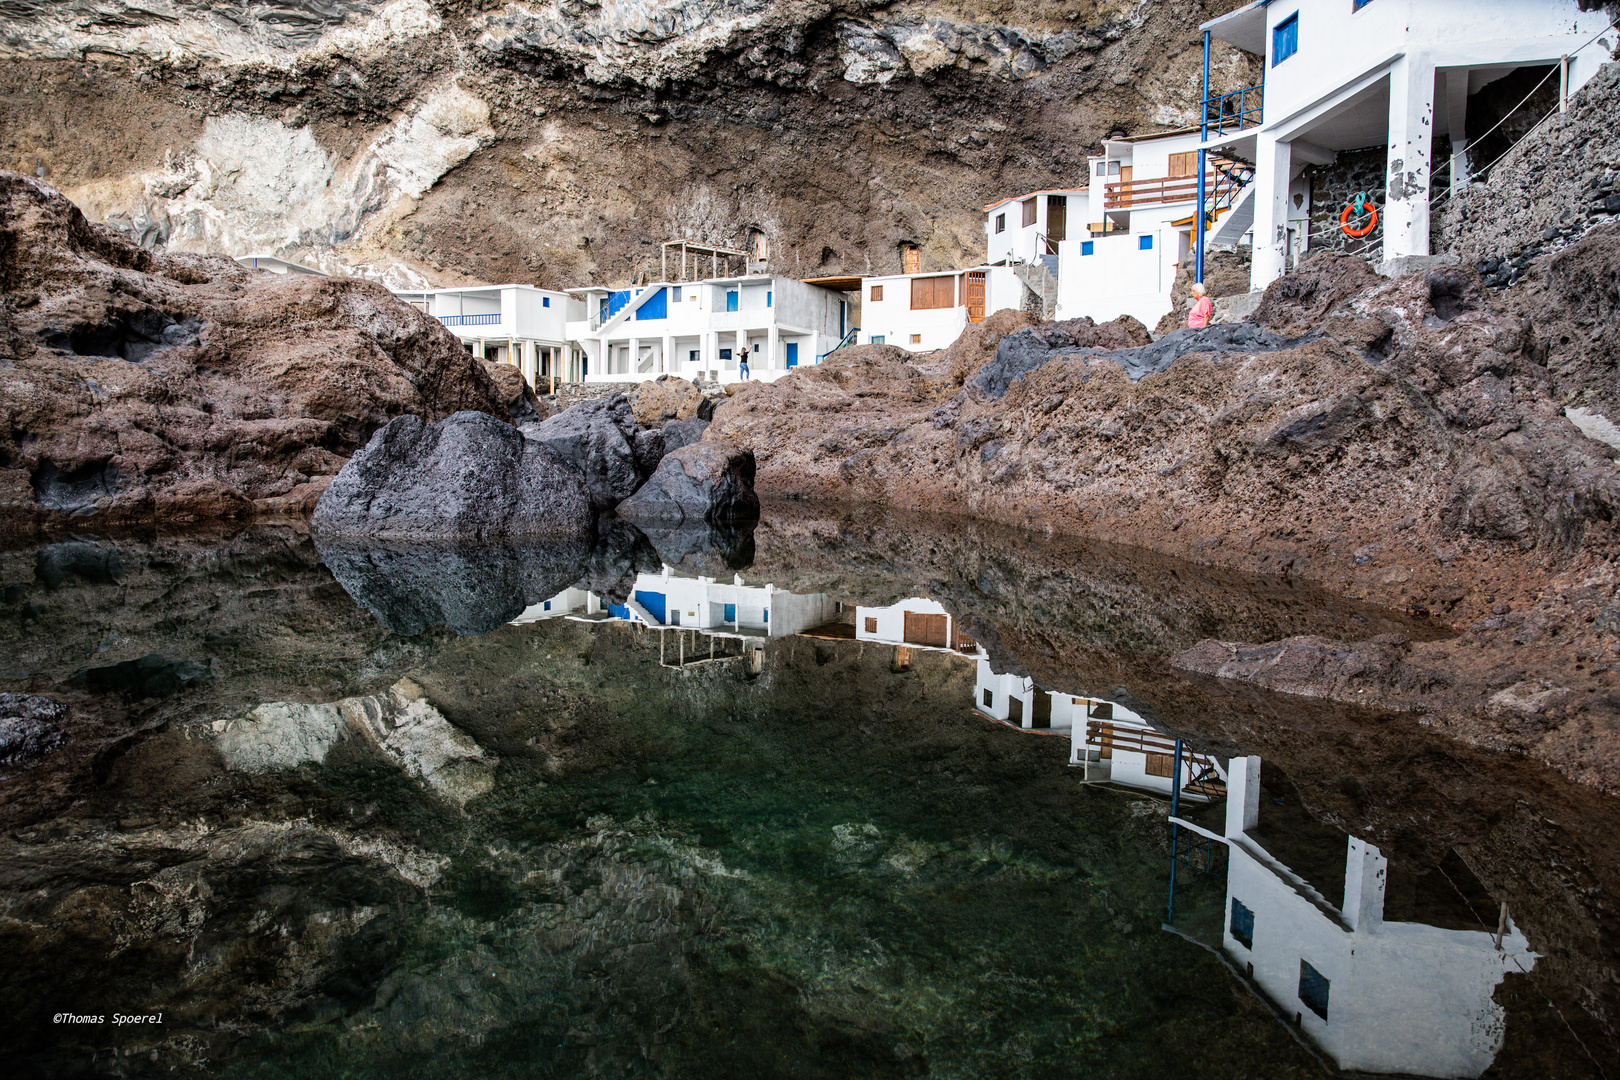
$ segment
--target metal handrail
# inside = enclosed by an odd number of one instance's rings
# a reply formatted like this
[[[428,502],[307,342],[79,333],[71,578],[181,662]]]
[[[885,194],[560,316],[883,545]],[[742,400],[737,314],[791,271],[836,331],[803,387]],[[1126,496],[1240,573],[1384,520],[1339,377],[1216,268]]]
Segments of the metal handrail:
[[[436,316],[443,326],[499,325],[501,320],[500,314],[453,315]]]
[[[816,363],[820,363],[825,357],[838,350],[855,344],[860,331],[860,327],[852,327],[836,345],[825,353],[821,353],[816,356]]]
[[[1259,126],[1263,121],[1263,84],[1207,97],[1204,102],[1205,139],[1211,134],[1221,136],[1231,130],[1240,132],[1248,128]]]

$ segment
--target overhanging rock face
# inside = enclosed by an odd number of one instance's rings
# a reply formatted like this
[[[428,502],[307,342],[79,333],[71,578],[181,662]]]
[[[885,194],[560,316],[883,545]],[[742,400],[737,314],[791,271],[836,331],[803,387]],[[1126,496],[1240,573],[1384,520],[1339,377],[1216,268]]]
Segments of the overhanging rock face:
[[[648,482],[618,507],[618,515],[639,524],[719,523],[758,519],[761,508],[753,487],[756,465],[753,453],[726,443],[710,441],[682,447],[665,456]]]

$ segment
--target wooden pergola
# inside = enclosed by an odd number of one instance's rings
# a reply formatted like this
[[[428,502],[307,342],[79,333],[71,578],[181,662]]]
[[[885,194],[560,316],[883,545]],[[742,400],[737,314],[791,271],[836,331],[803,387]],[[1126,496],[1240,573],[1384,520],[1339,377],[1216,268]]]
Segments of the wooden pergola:
[[[748,255],[743,251],[685,240],[663,241],[661,255],[662,280],[683,282],[696,279],[700,275],[701,259],[710,259],[711,269],[710,277],[721,277],[723,271],[729,275],[731,267],[730,259],[743,259],[743,272],[746,274]],[[678,275],[672,276],[670,272],[672,250],[678,257]],[[693,276],[688,276],[689,259]]]

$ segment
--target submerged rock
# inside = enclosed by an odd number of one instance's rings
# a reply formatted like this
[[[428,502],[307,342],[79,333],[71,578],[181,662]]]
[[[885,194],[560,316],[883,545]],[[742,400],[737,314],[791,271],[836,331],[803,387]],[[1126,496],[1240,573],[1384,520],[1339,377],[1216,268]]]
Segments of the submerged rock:
[[[396,418],[351,459],[321,498],[311,521],[313,530],[327,536],[408,539],[476,539],[510,536],[586,536],[592,525],[591,500],[581,473],[552,454],[543,443],[528,439],[510,425],[482,413],[461,412],[430,426],[414,415]]]
[[[638,489],[647,475],[637,454],[637,426],[628,400],[623,394],[616,394],[609,398],[581,402],[538,424],[524,425],[522,433],[527,439],[546,448],[559,459],[574,466],[583,474],[592,506],[598,510],[611,509]]]
[[[713,523],[758,519],[761,506],[753,487],[756,466],[753,453],[723,442],[700,442],[667,454],[646,484],[618,507],[618,515],[632,522],[681,523]]]

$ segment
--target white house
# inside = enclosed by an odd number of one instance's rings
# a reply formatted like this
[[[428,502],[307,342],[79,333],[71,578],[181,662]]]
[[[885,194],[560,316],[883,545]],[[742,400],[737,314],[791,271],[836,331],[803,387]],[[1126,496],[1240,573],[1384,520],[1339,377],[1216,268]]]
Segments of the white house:
[[[1083,783],[1113,783],[1170,797],[1179,781],[1181,799],[1204,803],[1225,796],[1227,775],[1218,761],[1183,746],[1178,770],[1175,737],[1157,730],[1144,718],[1119,703],[1106,700],[1063,696],[1066,700],[1048,707],[1055,719],[1066,714],[1071,735],[1070,765],[1084,768]]]
[[[324,271],[275,256],[264,255],[236,256],[235,261],[246,268],[262,270],[282,275],[330,276]]]
[[[914,597],[886,606],[857,605],[855,613],[855,640],[932,649],[970,655],[978,653],[978,645],[961,630],[956,620],[939,602],[926,598]]]
[[[1582,13],[1574,0],[1258,0],[1205,24],[1204,148],[1254,163],[1252,288],[1260,290],[1284,272],[1290,258],[1291,183],[1307,164],[1332,165],[1341,152],[1383,145],[1385,198],[1376,227],[1384,260],[1429,255],[1431,180],[1440,171],[1460,180],[1487,162],[1471,162],[1467,142],[1469,99],[1485,85],[1526,65],[1545,65],[1566,94],[1584,84],[1607,58],[1616,40],[1602,9]],[[1219,40],[1263,58],[1264,84],[1227,94],[1209,92],[1209,40]],[[1448,169],[1430,159],[1438,136],[1449,137],[1453,159]]]
[[[1490,1065],[1503,1042],[1505,1011],[1492,997],[1506,972],[1529,972],[1536,959],[1523,934],[1504,917],[1499,946],[1496,933],[1383,920],[1388,863],[1376,847],[1352,836],[1348,841],[1342,905],[1335,908],[1319,891],[1266,851],[1249,833],[1259,825],[1260,758],[1242,757],[1230,761],[1230,786],[1223,837],[1181,820],[1176,825],[1226,845],[1229,853],[1223,947],[1238,968],[1343,1071],[1476,1078]]]
[[[867,343],[895,345],[914,352],[941,349],[953,344],[966,326],[982,322],[986,315],[1002,309],[1022,309],[1027,288],[1012,265],[985,265],[962,271],[919,273],[872,277],[863,279],[861,339]]]
[[[1039,731],[1064,731],[1072,729],[1076,719],[1085,715],[1085,699],[1042,689],[1029,678],[1009,673],[994,673],[987,655],[981,652],[977,664],[974,706],[982,714],[1020,729]]]
[[[568,588],[555,596],[528,607],[511,622],[513,626],[576,614],[591,616],[597,615],[604,610],[601,600],[593,593],[577,588]]]
[[[512,623],[521,624],[562,616],[591,621],[618,619],[651,627],[696,630],[712,636],[754,639],[787,637],[835,620],[843,606],[821,594],[793,594],[769,584],[749,586],[737,575],[729,583],[710,578],[681,575],[665,566],[659,574],[640,573],[625,604],[616,604],[589,591],[572,587],[525,609]]]
[[[395,293],[399,297],[438,320],[460,338],[474,354],[490,361],[514,364],[521,369],[532,387],[542,391],[554,382],[578,381],[581,377],[581,357],[571,345],[567,330],[569,321],[583,316],[583,305],[567,293],[518,284],[507,284]]]
[[[1057,244],[1069,237],[1071,230],[1081,231],[1088,220],[1091,193],[1089,188],[1071,188],[1032,192],[999,201],[985,207],[987,264],[1032,263],[1058,254]]]
[[[789,278],[760,274],[682,282],[666,281],[632,289],[584,288],[569,290],[582,304],[566,332],[583,350],[586,382],[646,381],[668,372],[691,380],[732,381],[740,377],[739,361],[746,353],[751,377],[770,382],[801,365],[813,364],[837,347],[856,324],[856,301],[851,294]]]

